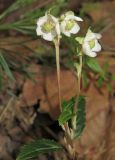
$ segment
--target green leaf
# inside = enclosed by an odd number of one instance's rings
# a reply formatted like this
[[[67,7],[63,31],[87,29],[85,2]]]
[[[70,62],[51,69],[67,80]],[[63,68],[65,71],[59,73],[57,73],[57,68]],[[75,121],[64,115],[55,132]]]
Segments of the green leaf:
[[[87,57],[86,56],[85,61],[86,63],[89,68],[95,72],[100,73],[102,72],[102,70],[98,62],[95,58]]]
[[[36,157],[40,154],[47,153],[61,149],[63,148],[56,142],[52,140],[44,139],[40,139],[42,140],[37,140],[32,142],[29,144],[24,145],[21,150],[21,151],[18,156],[16,160],[28,160]]]
[[[2,54],[0,52],[0,64],[1,66],[4,70],[7,76],[12,80],[14,80],[14,78],[5,60]]]
[[[75,40],[80,44],[82,44],[84,39],[84,37],[76,37]]]
[[[89,79],[87,74],[84,70],[82,73],[82,78],[83,88],[86,88],[89,84]]]
[[[62,125],[68,121],[73,117],[74,113],[73,112],[73,108],[75,104],[75,98],[71,98],[70,100],[66,101],[65,100],[62,104],[62,111],[61,115],[60,115],[58,120],[60,125]]]
[[[103,86],[102,85],[104,81],[103,77],[100,76],[97,81],[97,85],[99,88]]]
[[[76,123],[75,138],[76,138],[80,137],[85,127],[86,121],[86,113],[85,108],[86,104],[85,97],[81,95],[80,95],[78,99],[77,106],[76,119]]]

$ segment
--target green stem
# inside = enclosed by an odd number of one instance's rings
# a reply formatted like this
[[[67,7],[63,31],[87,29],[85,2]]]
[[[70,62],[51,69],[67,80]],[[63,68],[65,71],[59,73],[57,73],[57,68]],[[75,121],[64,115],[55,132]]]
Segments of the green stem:
[[[74,106],[74,113],[76,113],[77,109],[77,102],[81,92],[81,80],[82,68],[82,64],[83,66],[82,61],[82,52],[79,56],[79,68],[80,69],[76,68],[78,83],[77,94],[76,102]],[[76,116],[74,116],[72,120],[73,130],[77,129],[76,128]]]
[[[59,47],[60,43],[59,40],[60,42],[59,38],[57,38],[59,39],[54,41],[56,52],[56,62],[57,74],[58,88],[58,95],[59,101],[60,111],[62,111],[61,106],[61,92],[60,79],[60,65],[59,52]]]
[[[79,97],[81,90],[81,79],[82,67],[82,53],[79,57],[79,61],[80,69],[78,77],[78,95],[77,93],[78,97]]]
[[[81,81],[82,67],[82,52],[79,56],[79,65],[80,66],[76,67],[77,76],[78,80],[77,95],[76,102],[75,101],[74,110],[75,115],[72,119],[72,124],[73,134],[72,134],[74,137],[74,132],[76,129],[76,117],[77,105],[78,99],[80,95],[81,91]],[[77,160],[76,154],[77,153],[73,152],[73,160]],[[72,146],[75,146],[73,145],[74,143],[74,139],[72,139],[73,141],[71,142],[73,142]]]

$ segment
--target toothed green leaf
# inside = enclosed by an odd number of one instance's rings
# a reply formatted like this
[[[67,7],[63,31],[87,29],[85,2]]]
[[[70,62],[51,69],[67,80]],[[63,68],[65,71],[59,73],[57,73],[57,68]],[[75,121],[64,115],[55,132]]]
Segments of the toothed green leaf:
[[[77,106],[76,119],[76,123],[75,138],[76,138],[80,137],[85,127],[86,121],[86,113],[85,108],[86,104],[85,97],[81,95],[80,95],[78,99]]]
[[[87,57],[86,57],[85,61],[88,67],[95,72],[100,73],[102,72],[102,70],[98,62],[95,58]]]
[[[73,116],[74,115],[73,110],[73,109],[75,102],[75,98],[71,98],[70,100],[66,101],[65,100],[62,104],[62,111],[61,115],[60,115],[58,120],[60,125],[64,124],[65,123],[70,120]]]
[[[36,157],[40,154],[47,153],[61,149],[63,148],[58,144],[58,143],[53,140],[45,139],[40,139],[42,140],[37,140],[23,146],[20,153],[19,154],[16,160],[29,160]]]

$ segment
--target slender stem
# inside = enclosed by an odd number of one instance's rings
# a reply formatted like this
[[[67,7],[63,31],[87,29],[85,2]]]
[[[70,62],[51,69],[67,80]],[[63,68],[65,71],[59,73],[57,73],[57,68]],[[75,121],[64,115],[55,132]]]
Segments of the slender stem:
[[[56,63],[57,73],[58,87],[58,92],[59,102],[60,110],[62,113],[61,102],[61,93],[60,78],[60,68],[59,53],[59,43],[60,39],[59,38],[54,41],[56,52]],[[67,123],[63,125],[63,128],[65,132],[65,136],[68,147],[70,145],[71,147],[72,143],[70,135],[70,131],[69,128],[68,123]]]
[[[54,41],[56,52],[56,63],[57,73],[58,87],[58,92],[59,102],[60,110],[62,113],[61,102],[61,93],[60,78],[60,65],[59,52],[60,38],[56,39]],[[70,147],[69,146],[73,147],[73,142],[71,136],[70,130],[68,124],[69,123],[67,123],[63,125],[63,128],[65,132],[65,136],[67,144],[66,143],[69,152],[71,156],[73,156],[73,152],[72,154],[71,149],[69,149]]]
[[[79,97],[81,90],[81,79],[82,67],[82,55],[80,55],[79,58],[79,65],[80,65],[78,77],[78,94],[77,94]]]
[[[59,39],[54,41],[56,52],[56,62],[57,74],[58,88],[58,95],[59,101],[60,111],[62,111],[61,106],[61,92],[60,79],[60,65],[59,52],[59,44],[60,46],[59,40],[60,42],[59,38],[57,38]]]
[[[75,101],[74,109],[74,113],[76,113],[77,109],[77,105],[78,99],[80,95],[81,91],[81,81],[82,67],[82,52],[79,56],[79,65],[80,66],[76,67],[77,76],[78,80],[77,95],[76,102]],[[72,119],[72,124],[73,134],[75,129],[76,131],[76,114]],[[73,160],[77,160],[76,154],[77,153],[73,152]],[[71,142],[73,142],[72,146],[74,146],[73,143],[74,145],[74,140]]]
[[[82,52],[79,56],[79,68],[75,68],[77,69],[77,77],[78,81],[77,94],[76,102],[74,106],[74,113],[76,113],[77,107],[77,102],[81,92],[81,80],[82,66]],[[72,120],[73,129],[75,130],[76,128],[76,116],[74,116]]]

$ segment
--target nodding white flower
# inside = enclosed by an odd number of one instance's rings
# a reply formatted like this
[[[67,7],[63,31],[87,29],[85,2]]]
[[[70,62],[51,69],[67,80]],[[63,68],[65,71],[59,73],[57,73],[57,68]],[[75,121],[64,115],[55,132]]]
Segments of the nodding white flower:
[[[101,37],[101,34],[93,33],[89,28],[88,31],[85,38],[84,37],[83,44],[82,45],[84,54],[85,54],[91,57],[96,57],[97,55],[97,53],[95,53],[101,51],[101,46],[98,41],[98,39],[102,38]]]
[[[44,39],[49,41],[53,41],[55,37],[60,35],[60,28],[59,24],[58,19],[50,14],[45,13],[47,14],[46,15],[42,17],[37,20],[37,27],[36,31],[38,36],[42,36],[43,38]]]
[[[70,11],[66,13],[61,16],[61,22],[60,26],[61,28],[61,32],[65,35],[69,37],[72,35],[70,34],[76,34],[80,29],[79,24],[78,26],[77,21],[84,21],[79,17],[75,16],[73,12],[71,11]]]

